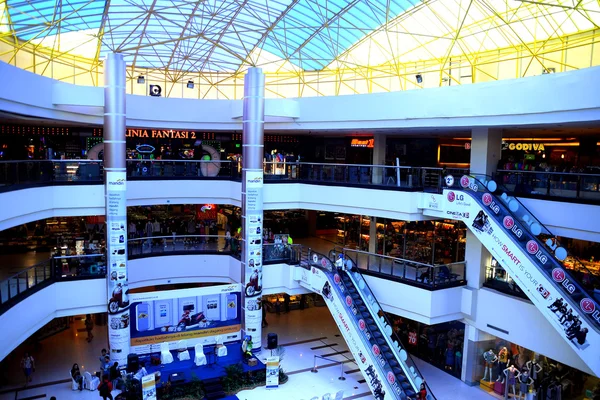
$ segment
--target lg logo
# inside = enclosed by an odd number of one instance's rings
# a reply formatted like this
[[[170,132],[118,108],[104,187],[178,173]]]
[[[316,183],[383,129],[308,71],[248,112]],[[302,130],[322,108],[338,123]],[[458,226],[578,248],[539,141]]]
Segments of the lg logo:
[[[456,197],[456,196],[454,192],[450,192],[447,194],[447,198],[449,202],[454,202]]]

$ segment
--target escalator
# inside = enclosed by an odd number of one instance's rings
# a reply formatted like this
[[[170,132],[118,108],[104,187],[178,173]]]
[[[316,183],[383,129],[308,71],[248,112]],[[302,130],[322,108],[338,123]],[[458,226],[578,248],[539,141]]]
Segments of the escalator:
[[[301,264],[300,274],[297,278],[303,286],[322,295],[329,309],[375,398],[379,400],[415,398],[423,379],[407,353],[393,337],[391,326],[379,314],[380,308],[359,272],[347,272],[336,269],[328,257],[309,250],[308,259]]]
[[[570,346],[581,358],[595,375],[600,376],[600,309],[598,296],[594,291],[593,275],[576,258],[569,255],[567,250],[559,244],[555,236],[517,199],[510,196],[508,191],[485,175],[448,176],[445,180],[444,201],[446,218],[462,220],[501,265],[514,279],[522,290]]]

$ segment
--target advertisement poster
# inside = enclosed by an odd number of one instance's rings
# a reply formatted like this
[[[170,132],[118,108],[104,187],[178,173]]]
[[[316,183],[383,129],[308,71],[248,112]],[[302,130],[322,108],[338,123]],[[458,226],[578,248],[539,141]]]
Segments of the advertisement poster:
[[[141,381],[142,385],[142,396],[143,400],[157,400],[156,391],[155,381],[155,377],[154,373],[149,375],[143,376]]]
[[[126,191],[126,172],[120,172],[106,171],[106,224],[108,291],[109,342],[111,359],[125,365],[129,352],[130,306],[127,270],[127,242]]]
[[[594,312],[598,311],[593,301],[569,278],[560,262],[532,236],[526,228],[508,210],[507,206],[498,201],[475,181],[471,178],[464,176],[459,183],[464,190],[444,190],[445,208],[448,218],[462,220],[506,271],[511,275],[522,290],[580,356],[596,373],[600,372],[600,361],[596,355],[600,353],[600,336]]]
[[[266,368],[266,389],[276,389],[279,385],[279,361],[280,361],[278,356],[274,356],[270,357],[267,357]]]
[[[245,302],[244,306],[245,312],[245,333],[251,336],[254,344],[254,348],[258,349],[262,346],[261,341],[262,313],[262,279],[263,245],[262,241],[263,233],[263,201],[262,197],[263,185],[263,173],[261,169],[257,171],[245,171],[245,194],[243,207],[245,216],[244,223],[244,235],[242,268],[245,268],[245,277],[244,288]]]
[[[168,342],[171,348],[175,349],[179,340],[187,340],[187,346],[192,347],[196,344],[214,344],[217,336],[222,336],[224,342],[239,340],[241,336],[241,313],[240,306],[241,296],[239,284],[232,284],[198,288],[142,293],[131,295],[131,311],[134,319],[130,325],[130,336],[131,352],[139,354],[147,354],[158,350],[162,342]]]

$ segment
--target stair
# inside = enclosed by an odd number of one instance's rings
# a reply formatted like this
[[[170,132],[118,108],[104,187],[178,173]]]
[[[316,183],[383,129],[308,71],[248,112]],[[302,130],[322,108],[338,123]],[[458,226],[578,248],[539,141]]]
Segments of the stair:
[[[462,220],[501,265],[514,279],[520,288],[569,345],[595,374],[600,377],[600,305],[593,292],[585,287],[584,283],[578,281],[576,275],[563,262],[568,256],[567,250],[559,245],[554,236],[518,199],[511,197],[507,190],[485,176],[473,175],[454,178],[454,184],[443,192],[445,211],[449,218]],[[582,264],[577,268],[586,268]],[[577,263],[576,258],[569,258]]]
[[[205,394],[205,399],[211,400],[214,399],[221,399],[226,397],[225,391],[223,390],[223,386],[220,378],[214,378],[212,379],[208,379],[203,381]]]

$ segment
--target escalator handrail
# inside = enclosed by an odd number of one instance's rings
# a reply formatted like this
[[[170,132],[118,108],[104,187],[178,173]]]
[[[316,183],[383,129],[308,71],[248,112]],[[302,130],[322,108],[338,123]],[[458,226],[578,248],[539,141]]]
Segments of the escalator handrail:
[[[312,263],[310,259],[310,254],[315,254],[319,256],[319,258],[325,258],[330,261],[332,266],[332,270],[328,271],[329,273],[333,274],[337,272],[334,265],[329,257],[317,252],[313,251],[310,249],[308,250],[309,256],[308,265],[323,270],[328,269],[321,265]],[[381,354],[385,359],[389,367],[392,372],[396,377],[396,375],[393,371],[392,367],[387,356],[386,357],[382,350]],[[344,285],[344,289],[349,293],[348,289],[345,283],[341,280],[340,282]],[[402,367],[402,369],[404,375],[408,380],[409,376]],[[385,336],[385,332],[382,331],[377,323],[377,327],[381,332],[382,336]],[[398,385],[404,394],[406,395],[405,391],[400,384]],[[362,298],[357,287],[356,290],[360,297]],[[333,285],[337,285],[334,281],[329,283]],[[359,331],[360,331],[360,327],[354,326]],[[371,332],[371,330],[367,325],[367,329]],[[374,319],[378,317],[371,315]],[[361,341],[364,341],[364,338],[361,337]],[[393,353],[396,358],[397,358],[397,354]],[[374,365],[380,365],[375,362]],[[418,390],[414,392],[418,394]],[[354,286],[354,281],[352,281],[352,282]],[[383,376],[386,374],[382,374],[382,378]],[[330,280],[329,276],[327,279]]]
[[[554,234],[515,196],[517,195],[511,194],[511,197],[517,201],[520,207],[522,207],[526,212],[529,215],[549,234],[556,240],[557,246],[563,247],[567,252],[567,256],[570,256],[579,267],[587,272],[590,278],[593,283],[594,287],[600,287],[600,280],[583,264],[579,258],[571,254],[566,246],[561,246],[560,243]],[[491,193],[487,188],[487,186],[476,177],[484,177],[493,180],[492,176],[484,174],[480,174],[471,172],[469,176],[476,180],[478,184],[486,190],[486,191]],[[544,246],[551,255],[554,255],[554,251],[546,245],[545,241],[541,240],[531,232],[529,226],[524,223],[519,224],[530,233],[532,237],[533,237]],[[497,186],[497,190],[504,191],[507,195],[511,193],[504,185],[494,180]],[[594,294],[590,292],[580,284],[579,279],[575,279],[578,284],[580,285],[582,290],[589,295],[592,300],[596,301]],[[553,257],[559,264],[567,269],[563,262],[555,257]],[[507,205],[506,209],[512,214]],[[572,274],[568,274],[574,278]]]
[[[437,400],[430,387],[423,375],[407,350],[407,348],[396,333],[392,329],[392,333],[393,337],[403,348],[407,354],[407,360],[401,363],[401,366],[404,362],[410,369],[411,365],[419,375],[423,381],[427,389],[428,395],[430,395],[432,400]],[[362,278],[368,290],[372,295],[374,300],[382,312],[382,316],[384,320],[391,328],[393,327],[386,315],[383,309],[379,303],[365,278],[362,274],[357,266],[356,262],[349,257],[344,254],[344,259],[350,260],[355,268],[351,270],[358,272]],[[409,377],[411,372],[405,372],[406,376]],[[350,274],[348,274],[352,280],[356,287],[354,280]],[[415,388],[415,392],[418,393],[420,388]],[[394,348],[394,346],[389,346],[390,348]],[[367,302],[363,300],[364,303],[367,304]],[[385,335],[387,340],[388,335]],[[410,364],[407,362],[410,359]],[[396,351],[394,353],[397,357]]]

